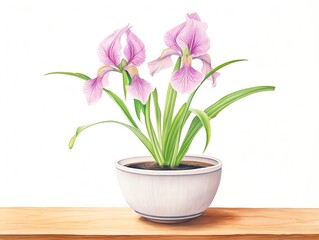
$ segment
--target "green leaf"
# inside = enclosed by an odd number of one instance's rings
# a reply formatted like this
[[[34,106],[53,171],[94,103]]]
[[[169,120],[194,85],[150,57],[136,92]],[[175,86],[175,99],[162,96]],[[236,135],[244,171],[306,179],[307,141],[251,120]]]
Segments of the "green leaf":
[[[134,99],[134,104],[136,115],[141,122],[140,113],[141,115],[141,110],[144,114],[145,112],[145,106],[140,100]]]
[[[158,95],[156,87],[155,89],[152,93],[154,104],[155,114],[157,126],[158,136],[159,139],[161,139],[161,131],[162,133],[161,126],[161,111],[158,100]],[[161,141],[160,142],[161,144]]]
[[[179,135],[182,126],[184,114],[186,107],[186,103],[184,103],[179,110],[174,118],[170,129],[169,130],[167,140],[166,140],[164,145],[163,146],[164,158],[166,161],[170,161],[170,165],[172,166],[176,165],[174,163],[174,152],[178,150],[179,140],[180,142]],[[189,116],[189,115],[190,114],[186,115]]]
[[[241,61],[245,61],[245,59],[237,59],[239,60],[234,60],[226,62],[218,66],[209,72],[205,77],[197,88],[190,94],[188,99],[186,103],[186,108],[185,106],[184,111],[180,118],[180,122],[177,129],[173,130],[173,135],[175,139],[175,143],[170,140],[168,145],[167,142],[168,135],[171,135],[171,130],[165,132],[163,139],[164,152],[165,152],[167,148],[167,144],[168,146],[172,146],[171,144],[175,144],[175,148],[173,147],[174,151],[173,156],[172,154],[171,156],[172,152],[168,153],[169,157],[171,158],[173,163],[171,164],[174,166],[179,164],[176,160],[176,155],[178,150],[178,146],[181,136],[182,130],[186,122],[189,115],[188,112],[192,101],[196,93],[206,79],[218,70],[230,64]],[[174,128],[170,126],[169,124],[169,128]]]
[[[200,84],[190,95],[187,101],[187,110],[188,110],[195,95],[198,90],[202,85],[205,81],[206,80],[214,73],[224,67],[233,63],[239,62],[242,61],[247,61],[247,59],[236,59],[238,60],[233,60],[226,62],[222,64],[221,64],[210,71],[204,78]]]
[[[80,78],[84,80],[90,80],[91,78],[84,74],[80,73],[64,72],[51,72],[44,75],[44,76],[48,75],[57,74],[67,75],[76,77]]]
[[[165,105],[164,109],[163,122],[162,144],[163,145],[164,145],[167,138],[168,130],[170,129],[172,121],[175,105],[177,94],[177,93],[172,87],[170,83],[169,84],[167,91]],[[175,71],[176,71],[180,68],[181,64],[181,57],[179,57],[175,65],[174,70]]]
[[[224,63],[218,66],[213,69],[207,74],[206,75],[204,79],[204,81],[208,78],[215,72],[224,67],[233,63],[243,61],[247,61],[247,59],[239,59],[235,60],[232,60]]]
[[[153,147],[151,143],[145,135],[138,129],[129,125],[118,121],[109,120],[107,121],[103,121],[87,125],[82,126],[77,128],[75,135],[72,137],[69,143],[69,148],[72,149],[77,138],[81,132],[88,128],[99,124],[106,123],[115,123],[124,126],[133,132],[145,146],[153,157],[155,157]]]
[[[76,140],[77,136],[77,134],[76,134],[73,136],[72,137],[69,142],[69,146],[68,144],[70,150],[71,149],[72,149]]]
[[[125,70],[125,71],[127,75],[128,81],[128,85],[131,85],[132,81],[132,79],[129,73],[127,73],[129,72]]]
[[[126,99],[127,91],[126,86],[130,85],[132,81],[132,80],[128,72],[127,71],[123,71],[122,73],[123,81],[123,90],[125,99]]]
[[[109,90],[104,88],[103,90],[114,100],[121,109],[125,115],[132,125],[133,126],[138,129],[139,129],[138,125],[137,125],[129,111],[126,105],[116,94]]]
[[[205,129],[206,133],[206,142],[205,147],[203,151],[204,153],[208,145],[210,140],[211,134],[210,120],[208,115],[204,111],[196,109],[188,109],[192,112],[195,113],[200,120]]]
[[[150,138],[151,143],[152,143],[155,155],[156,156],[155,159],[160,166],[164,165],[164,160],[159,142],[157,138],[151,121],[150,112],[150,106],[151,98],[150,96],[145,106],[145,124],[148,134]]]
[[[259,92],[268,91],[274,91],[276,87],[272,86],[256,86],[258,87],[253,87],[240,90],[227,95],[219,100],[215,103],[208,107],[205,111],[207,115],[208,115],[210,120],[215,117],[217,116],[217,114],[231,104],[245,97]],[[185,137],[180,148],[179,152],[177,156],[177,162],[179,163],[183,158],[187,152],[193,140],[200,129],[203,125],[198,117],[195,117],[193,120]]]

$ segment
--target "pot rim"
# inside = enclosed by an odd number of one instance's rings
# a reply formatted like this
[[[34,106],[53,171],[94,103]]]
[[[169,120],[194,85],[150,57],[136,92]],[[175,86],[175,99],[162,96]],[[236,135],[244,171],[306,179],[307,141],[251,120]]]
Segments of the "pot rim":
[[[151,170],[139,169],[131,168],[124,165],[127,164],[138,162],[152,162],[155,160],[149,161],[154,158],[151,156],[142,156],[126,158],[116,161],[115,165],[117,169],[126,172],[136,174],[146,175],[150,175],[159,176],[157,175],[166,176],[194,175],[214,172],[221,169],[222,167],[222,162],[217,158],[209,156],[201,155],[186,155],[185,158],[189,158],[187,160],[195,161],[200,162],[210,163],[214,164],[213,166],[209,166],[207,167],[194,169],[184,170],[164,170],[166,171],[158,170]]]

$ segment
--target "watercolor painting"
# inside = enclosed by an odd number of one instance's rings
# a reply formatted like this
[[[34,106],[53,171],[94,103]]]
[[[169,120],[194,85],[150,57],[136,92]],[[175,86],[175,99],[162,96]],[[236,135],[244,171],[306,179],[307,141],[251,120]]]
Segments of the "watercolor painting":
[[[90,127],[105,123],[119,124],[129,129],[147,149],[150,157],[137,157],[116,162],[118,177],[124,195],[128,204],[139,214],[150,220],[163,223],[179,222],[195,218],[203,214],[210,205],[217,191],[221,176],[221,160],[200,155],[196,157],[186,155],[197,133],[203,127],[206,133],[206,141],[204,153],[209,144],[211,136],[211,127],[210,120],[214,119],[223,109],[240,99],[259,92],[276,90],[274,86],[257,86],[239,90],[228,94],[209,106],[204,110],[192,108],[192,101],[196,94],[207,81],[211,81],[210,86],[215,87],[219,71],[226,66],[237,62],[246,61],[246,59],[240,59],[228,61],[212,68],[210,55],[207,53],[210,47],[210,40],[206,33],[207,24],[201,20],[197,13],[190,13],[186,15],[186,21],[165,33],[164,40],[167,47],[157,59],[148,63],[149,72],[152,76],[162,70],[174,66],[165,98],[165,106],[162,119],[162,111],[159,103],[157,89],[139,76],[137,67],[143,64],[145,60],[145,45],[131,30],[129,25],[117,30],[102,41],[98,48],[98,54],[100,61],[103,65],[97,72],[97,76],[92,78],[82,73],[64,72],[58,71],[45,74],[50,75],[55,74],[71,76],[85,80],[83,91],[89,105],[100,100],[103,92],[110,96],[128,119],[129,124],[113,120],[107,120],[81,126],[77,128],[76,132],[69,142],[69,148],[72,149],[76,140],[80,133]],[[108,89],[109,85],[110,72],[117,72],[122,75],[123,99],[117,94]],[[146,126],[147,136],[136,122],[125,102],[128,91],[133,98],[136,118]],[[174,115],[178,93],[189,95],[186,102],[181,105],[178,111]],[[192,112],[195,116],[191,122],[184,138],[182,138],[183,131]],[[196,59],[200,60],[202,64],[201,71],[194,69],[191,62]],[[121,39],[126,34],[126,45],[122,52]],[[152,120],[152,106],[154,106],[153,114],[156,119],[156,125]],[[175,54],[177,58],[175,65],[172,59]],[[150,105],[153,99],[154,105]]]
[[[124,0],[120,4],[114,1],[59,1],[51,2],[14,0],[0,3],[1,49],[0,59],[2,88],[0,98],[2,133],[0,137],[0,208],[17,207],[130,208],[136,218],[144,222],[195,224],[215,209],[240,208],[273,208],[319,209],[319,194],[316,190],[319,180],[316,170],[319,166],[317,144],[319,113],[317,106],[319,85],[318,76],[319,33],[317,12],[319,5],[315,0],[270,1],[257,3],[251,0],[233,1],[186,0],[154,2]]]

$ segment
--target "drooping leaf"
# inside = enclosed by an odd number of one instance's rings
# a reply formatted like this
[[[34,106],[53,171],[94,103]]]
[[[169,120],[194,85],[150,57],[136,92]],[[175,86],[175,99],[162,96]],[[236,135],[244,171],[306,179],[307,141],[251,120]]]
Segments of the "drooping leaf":
[[[136,115],[141,122],[141,112],[145,113],[145,106],[140,100],[136,99],[134,99],[134,104]]]
[[[192,112],[195,113],[200,120],[205,129],[206,133],[206,142],[205,147],[203,151],[204,153],[209,143],[211,136],[211,132],[210,121],[209,117],[206,112],[202,111],[203,110],[193,109],[188,109]]]
[[[65,72],[49,72],[51,73],[46,73],[45,76],[47,75],[58,74],[67,75],[77,77],[84,80],[90,80],[91,78],[86,75],[81,73]]]
[[[76,134],[74,135],[73,135],[69,142],[69,146],[68,144],[70,150],[71,149],[72,149],[76,140],[77,136],[77,134]]]
[[[88,128],[99,124],[106,123],[115,123],[124,126],[133,132],[145,146],[153,157],[155,157],[155,156],[152,144],[151,143],[145,135],[138,129],[129,125],[118,121],[109,120],[107,121],[103,121],[91,124],[78,127],[75,134],[70,140],[69,144],[69,148],[72,149],[77,138],[81,132]]]

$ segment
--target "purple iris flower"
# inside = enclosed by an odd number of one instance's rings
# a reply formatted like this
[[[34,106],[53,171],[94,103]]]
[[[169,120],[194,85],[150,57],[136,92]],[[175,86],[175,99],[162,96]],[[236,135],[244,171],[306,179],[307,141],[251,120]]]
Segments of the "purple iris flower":
[[[207,53],[210,47],[210,42],[206,32],[207,28],[207,24],[201,21],[196,12],[191,14],[187,14],[185,22],[175,27],[166,33],[164,39],[165,43],[168,47],[168,49],[164,50],[160,57],[148,64],[150,72],[152,76],[156,73],[164,69],[172,66],[173,62],[171,58],[172,55],[176,55],[182,58],[182,64],[181,68],[173,73],[171,81],[172,87],[177,91],[183,93],[191,93],[201,82],[206,74],[212,69],[210,56]],[[202,61],[202,66],[201,73],[192,67],[192,60],[197,59]],[[213,80],[213,86],[215,86],[216,79],[220,74],[216,72],[207,79]]]
[[[104,66],[100,68],[96,78],[86,81],[84,87],[84,91],[89,104],[96,102],[100,99],[104,88],[107,88],[109,84],[109,73],[112,71],[119,72],[128,71],[132,79],[131,84],[127,88],[129,93],[135,98],[145,104],[152,90],[152,86],[150,83],[139,77],[138,72],[136,67],[141,65],[145,60],[145,47],[142,41],[131,31],[129,26],[124,27],[124,28],[117,30],[101,42],[98,49],[98,55],[100,60]],[[121,39],[124,33],[126,36],[126,45],[123,51],[125,58],[122,58],[122,52]]]

